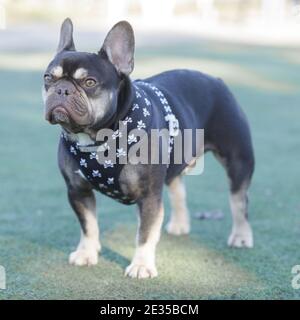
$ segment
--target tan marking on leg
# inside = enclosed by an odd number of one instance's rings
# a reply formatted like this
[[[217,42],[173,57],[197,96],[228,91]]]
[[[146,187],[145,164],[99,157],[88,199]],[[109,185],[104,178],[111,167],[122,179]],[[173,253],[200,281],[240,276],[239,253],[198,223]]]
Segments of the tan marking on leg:
[[[169,234],[178,235],[188,234],[190,231],[190,220],[188,210],[186,206],[186,196],[185,187],[181,177],[176,177],[172,182],[169,187],[169,196],[172,208],[172,211],[170,219],[166,227],[166,229]]]
[[[88,265],[88,266],[92,265],[96,265],[98,262],[98,253],[100,252],[101,246],[99,240],[99,230],[96,215],[95,217],[94,213],[84,208],[85,213],[86,227],[86,234],[81,230],[81,236],[80,241],[76,250],[70,254],[69,259],[69,263],[75,265],[79,266]]]
[[[161,227],[163,222],[164,212],[163,204],[161,204],[157,218],[155,222],[151,225],[147,239],[146,243],[139,245],[139,237],[137,237],[137,247],[131,264],[127,267],[125,271],[125,275],[134,278],[152,278],[158,275],[155,262],[155,254],[156,246],[158,242],[160,237]]]
[[[251,227],[247,219],[247,187],[242,187],[240,191],[237,192],[230,195],[230,204],[232,215],[233,223],[231,235],[229,237],[228,241],[228,245],[232,247],[244,247],[253,248],[253,236]]]

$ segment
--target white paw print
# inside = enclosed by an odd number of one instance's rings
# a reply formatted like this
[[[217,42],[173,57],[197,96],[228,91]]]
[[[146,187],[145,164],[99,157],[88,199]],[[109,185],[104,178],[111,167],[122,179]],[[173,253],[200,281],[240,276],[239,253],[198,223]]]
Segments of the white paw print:
[[[120,137],[118,138],[122,137],[122,132],[118,130],[117,130],[113,133],[112,138],[115,139],[117,138]]]
[[[114,182],[114,178],[112,177],[107,179],[107,184],[113,184]]]
[[[168,104],[168,102],[166,98],[164,97],[162,98],[160,98],[161,103],[164,104]]]
[[[111,160],[105,160],[104,164],[104,168],[109,168],[109,167],[113,168],[114,166],[114,165]]]
[[[171,112],[172,111],[169,105],[165,105],[164,108],[166,112]]]
[[[74,154],[75,155],[77,155],[77,153],[76,149],[72,146],[70,146],[70,152]]]
[[[147,106],[150,106],[151,104],[152,103],[148,100],[150,99],[145,98],[144,100]]]
[[[135,134],[130,134],[132,135],[128,135],[128,144],[133,144],[131,143],[137,142],[137,138],[133,135]]]
[[[98,171],[100,170],[93,170],[92,175],[94,177],[101,177],[102,176],[100,172]]]
[[[61,133],[61,137],[65,139],[66,140],[68,140],[67,135],[64,131]]]
[[[117,157],[123,156],[126,156],[126,153],[124,149],[122,148],[118,148],[117,151],[117,155],[116,153]]]
[[[128,123],[132,123],[132,118],[127,116],[122,122],[124,126],[125,125]]]
[[[132,108],[132,112],[133,111],[137,109],[139,109],[139,105],[136,103],[134,103]]]
[[[144,117],[145,117],[150,115],[149,111],[145,108],[143,108],[143,113]]]
[[[98,160],[98,156],[96,152],[91,152],[90,157],[91,160],[94,159]]]
[[[82,166],[86,168],[87,168],[87,163],[85,159],[81,158],[80,161],[80,166]]]
[[[137,122],[137,129],[140,130],[144,128],[146,128],[146,127],[145,123],[141,120]]]

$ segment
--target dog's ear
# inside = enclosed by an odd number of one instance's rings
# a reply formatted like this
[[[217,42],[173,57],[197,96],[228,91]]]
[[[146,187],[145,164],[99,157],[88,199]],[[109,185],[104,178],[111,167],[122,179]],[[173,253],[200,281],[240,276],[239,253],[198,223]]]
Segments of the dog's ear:
[[[102,47],[99,53],[102,56],[107,57],[110,62],[114,65],[118,72],[118,73],[128,75],[133,71],[134,65],[134,46],[135,48],[134,34],[133,30],[130,24],[126,21],[120,21],[111,29],[105,39]]]
[[[74,51],[76,50],[75,47],[73,40],[73,26],[72,22],[70,18],[66,18],[62,24],[60,33],[60,37],[59,44],[57,50],[58,53],[64,51]]]

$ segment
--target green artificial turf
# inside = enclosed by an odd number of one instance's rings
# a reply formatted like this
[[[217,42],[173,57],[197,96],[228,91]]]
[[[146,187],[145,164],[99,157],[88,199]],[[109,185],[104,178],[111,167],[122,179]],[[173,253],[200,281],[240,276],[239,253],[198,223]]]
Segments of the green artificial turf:
[[[250,250],[230,249],[225,245],[232,225],[228,203],[227,179],[223,170],[211,155],[206,155],[204,175],[198,176],[186,176],[188,203],[191,214],[203,210],[221,209],[225,214],[222,220],[192,220],[192,231],[189,236],[173,237],[163,232],[157,251],[158,278],[144,281],[124,278],[123,272],[133,254],[136,226],[135,208],[121,205],[103,196],[98,196],[98,212],[103,250],[97,267],[75,267],[67,265],[68,255],[76,246],[79,239],[79,225],[67,202],[64,183],[56,166],[56,153],[59,128],[48,125],[43,118],[43,108],[41,96],[42,70],[26,67],[36,64],[30,52],[25,54],[7,53],[0,56],[4,62],[7,58],[24,61],[22,70],[13,65],[1,64],[0,77],[0,153],[1,157],[0,174],[0,265],[5,266],[7,278],[7,290],[0,290],[0,299],[248,299],[298,299],[300,291],[292,288],[291,283],[292,278],[291,269],[295,264],[300,264],[299,242],[300,234],[300,174],[299,166],[300,144],[300,68],[299,49],[259,48],[255,47],[195,41],[182,44],[139,48],[137,52],[135,76],[143,76],[170,68],[179,67],[195,68],[220,76],[229,84],[249,118],[252,128],[257,164],[250,195],[250,216],[255,238],[255,248]],[[166,198],[166,223],[169,213],[169,204]]]

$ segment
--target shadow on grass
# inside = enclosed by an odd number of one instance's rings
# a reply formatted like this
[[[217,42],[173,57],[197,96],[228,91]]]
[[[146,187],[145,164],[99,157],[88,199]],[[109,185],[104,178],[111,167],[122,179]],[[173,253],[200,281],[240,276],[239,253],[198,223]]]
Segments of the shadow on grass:
[[[125,257],[117,252],[118,251],[113,250],[110,248],[106,246],[103,246],[101,250],[101,256],[105,259],[109,261],[117,264],[124,269],[130,264],[130,260]]]
[[[1,262],[7,269],[7,290],[1,293],[1,297],[5,299],[205,299],[211,297],[218,299],[223,297],[232,298],[238,297],[242,294],[250,291],[252,296],[256,292],[264,288],[254,275],[242,269],[234,263],[229,263],[220,252],[209,249],[187,237],[177,238],[164,235],[159,245],[157,256],[157,260],[159,274],[158,278],[140,280],[123,277],[124,268],[130,261],[126,258],[132,255],[134,249],[130,241],[134,238],[135,228],[124,225],[108,235],[102,240],[105,244],[97,266],[89,267],[76,267],[68,265],[65,253],[57,248],[44,246],[16,237],[0,237],[0,241],[4,246],[4,258]],[[11,254],[17,251],[17,255]]]

